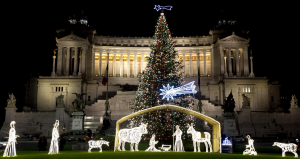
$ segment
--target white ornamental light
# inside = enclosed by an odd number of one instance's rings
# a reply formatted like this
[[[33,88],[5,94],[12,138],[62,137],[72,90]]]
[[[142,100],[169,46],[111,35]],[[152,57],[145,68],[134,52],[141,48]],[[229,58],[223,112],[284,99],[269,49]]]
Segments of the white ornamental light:
[[[52,133],[51,145],[50,146],[48,155],[49,154],[58,154],[59,152],[58,141],[59,135],[58,131],[59,125],[59,120],[56,120],[56,121],[53,128]]]
[[[167,6],[165,6],[155,5],[155,8],[153,8],[157,11],[162,10],[167,10],[172,11],[170,10],[174,7],[169,5]]]
[[[102,152],[102,145],[105,144],[108,146],[109,146],[109,142],[104,140],[99,140],[93,141],[95,140],[91,140],[88,142],[89,146],[88,152],[90,153],[92,148],[99,148],[100,149],[99,152]]]
[[[248,140],[248,145],[246,145],[246,149],[243,151],[243,155],[247,154],[251,155],[254,154],[252,155],[257,155],[257,152],[255,151],[254,144],[254,140],[252,139],[251,138],[248,134],[246,137]]]
[[[171,145],[165,145],[163,143],[161,149],[165,151],[169,151],[171,149]]]
[[[182,142],[181,138],[182,132],[179,127],[179,125],[176,125],[176,130],[174,134],[171,136],[176,136],[175,146],[174,147],[174,151],[184,151],[183,143]]]
[[[194,84],[195,81],[193,81],[185,85],[174,89],[174,86],[170,87],[170,86],[168,83],[167,87],[163,86],[163,89],[159,89],[163,92],[159,94],[164,96],[163,97],[162,99],[165,99],[165,97],[168,101],[171,97],[172,101],[174,99],[173,96],[176,96],[182,94],[192,94],[190,93],[194,94],[198,92],[195,90],[196,86]]]
[[[150,140],[149,145],[149,147],[144,151],[159,151],[161,150],[157,150],[155,147],[155,144],[159,143],[157,142],[159,141],[155,141],[155,134],[153,134]]]
[[[227,136],[224,141],[223,139],[223,141],[222,145],[225,146],[232,146],[232,142],[231,144],[230,139],[229,141]]]
[[[134,149],[133,147],[135,143],[135,150],[138,151],[138,145],[141,139],[142,134],[146,134],[148,133],[147,128],[148,123],[144,124],[142,123],[139,127],[135,127],[130,129],[121,129],[118,134],[119,137],[118,150],[121,151],[120,147],[122,143],[122,150],[125,151],[125,142],[129,142],[130,144],[130,150],[133,151],[134,151]]]
[[[11,121],[10,126],[11,127],[9,133],[9,138],[7,143],[6,146],[5,150],[3,154],[3,157],[8,157],[12,156],[13,157],[17,156],[16,151],[15,143],[17,142],[16,139],[16,138],[20,136],[18,135],[16,135],[15,125],[16,123],[15,121]]]
[[[297,150],[297,145],[293,143],[285,143],[273,142],[275,143],[271,146],[276,146],[282,149],[282,157],[285,157],[285,153],[287,152],[291,152],[296,156],[294,157],[298,157]]]
[[[192,125],[188,125],[187,135],[188,134],[192,134],[193,145],[194,147],[194,152],[196,152],[197,145],[198,147],[198,152],[201,152],[200,147],[200,143],[203,142],[205,144],[206,148],[206,152],[209,152],[208,149],[209,146],[210,152],[212,152],[212,146],[210,141],[211,137],[211,135],[207,132],[203,132],[205,137],[203,138],[202,139],[201,132],[196,131],[193,126],[193,123],[190,124]]]

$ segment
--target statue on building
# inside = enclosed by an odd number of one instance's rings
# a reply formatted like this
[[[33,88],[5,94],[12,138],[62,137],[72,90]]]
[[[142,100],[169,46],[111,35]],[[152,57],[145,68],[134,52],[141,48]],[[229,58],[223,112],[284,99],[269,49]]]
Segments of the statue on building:
[[[9,99],[7,99],[7,105],[15,105],[16,103],[16,99],[14,95],[13,96],[13,92],[12,94],[7,94],[9,95]]]
[[[229,95],[227,98],[227,100],[225,100],[225,103],[223,107],[225,115],[227,113],[228,114],[229,113],[233,113],[234,111],[235,106],[235,102],[231,91]]]
[[[245,107],[250,107],[250,98],[246,96],[244,95],[246,94],[242,94],[243,99],[242,106],[244,107],[247,106]]]
[[[298,108],[298,102],[297,104],[298,101],[295,95],[292,95],[292,98],[290,102],[291,108]]]
[[[64,107],[64,95],[61,94],[61,95],[56,98],[57,107]]]
[[[72,103],[74,107],[74,110],[75,112],[80,111],[82,111],[84,106],[83,94],[84,96],[86,93],[81,94],[73,93],[71,93],[76,95],[76,97],[75,101],[72,102]]]

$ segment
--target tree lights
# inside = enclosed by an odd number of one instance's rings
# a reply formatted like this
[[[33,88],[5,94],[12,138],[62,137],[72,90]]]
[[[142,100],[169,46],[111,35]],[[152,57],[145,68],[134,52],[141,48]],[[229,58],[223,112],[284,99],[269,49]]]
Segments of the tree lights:
[[[133,151],[134,151],[134,149],[133,147],[135,143],[135,150],[138,151],[138,145],[141,139],[142,134],[146,134],[148,132],[147,129],[147,125],[149,124],[144,124],[142,123],[139,127],[135,127],[130,129],[124,129],[120,130],[118,135],[119,137],[118,151],[119,150],[121,150],[120,147],[122,143],[122,150],[125,151],[125,142],[129,142],[130,144],[130,150]]]
[[[274,142],[275,143],[271,146],[276,146],[282,149],[282,157],[285,157],[285,153],[287,152],[291,152],[296,156],[294,157],[298,157],[297,151],[297,147],[298,147],[296,144],[292,143],[287,143],[289,144],[284,143]]]
[[[5,150],[3,154],[3,157],[8,157],[12,156],[13,157],[17,156],[16,151],[15,143],[17,142],[16,139],[16,138],[20,136],[18,135],[16,135],[15,125],[16,123],[15,121],[11,121],[10,126],[11,127],[9,133],[9,138],[7,143],[6,146]]]
[[[99,148],[100,149],[99,152],[102,152],[102,145],[105,144],[108,146],[109,146],[109,142],[104,140],[99,140],[93,141],[95,140],[91,140],[88,142],[89,146],[88,152],[90,153],[92,148]]]
[[[196,152],[196,149],[198,145],[198,152],[202,152],[200,150],[200,143],[203,142],[205,144],[206,148],[206,152],[208,152],[208,145],[210,149],[210,152],[212,152],[212,146],[210,141],[211,137],[211,135],[207,132],[203,132],[204,136],[204,138],[202,138],[201,132],[195,131],[194,127],[193,129],[193,124],[187,126],[189,127],[187,131],[188,134],[192,134],[193,145],[194,147],[194,152]],[[197,145],[196,144],[197,142]]]
[[[58,131],[59,125],[59,120],[56,120],[56,121],[53,128],[52,133],[52,137],[50,146],[49,151],[48,155],[49,154],[58,154],[59,152],[58,141],[59,135]]]
[[[252,155],[257,155],[257,152],[255,151],[254,144],[254,140],[252,139],[251,138],[248,134],[246,137],[248,140],[248,145],[246,145],[246,149],[243,151],[243,155],[247,154],[251,155],[254,154]],[[247,149],[248,148],[250,149]]]

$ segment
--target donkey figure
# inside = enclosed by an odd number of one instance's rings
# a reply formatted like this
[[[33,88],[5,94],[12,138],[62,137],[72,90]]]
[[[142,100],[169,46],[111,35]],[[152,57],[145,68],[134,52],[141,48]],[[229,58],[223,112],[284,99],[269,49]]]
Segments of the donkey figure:
[[[206,148],[206,152],[208,152],[208,145],[210,149],[210,152],[212,152],[212,148],[210,140],[211,139],[211,135],[207,132],[203,132],[203,133],[196,131],[195,130],[193,127],[193,123],[190,124],[192,125],[188,125],[189,129],[188,127],[187,134],[192,134],[192,138],[193,142],[194,152],[196,152],[196,149],[198,144],[198,152],[202,152],[200,150],[200,143],[202,142],[204,143]],[[202,138],[201,134],[204,134],[204,138]],[[197,145],[195,144],[197,143]]]

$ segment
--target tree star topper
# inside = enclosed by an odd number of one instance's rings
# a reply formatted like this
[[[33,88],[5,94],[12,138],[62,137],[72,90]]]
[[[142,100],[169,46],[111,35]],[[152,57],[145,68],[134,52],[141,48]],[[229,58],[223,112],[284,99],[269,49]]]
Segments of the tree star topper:
[[[195,90],[196,86],[195,87],[194,82],[195,81],[191,82],[185,85],[174,89],[174,86],[170,87],[169,83],[166,88],[164,85],[163,88],[164,89],[159,89],[163,92],[159,94],[164,96],[163,97],[162,99],[168,98],[167,99],[168,101],[170,97],[173,101],[173,96],[175,96],[181,94],[188,94],[192,93],[194,94],[198,92]]]
[[[167,10],[171,11],[171,10],[173,6],[169,6],[171,5],[165,6],[155,5],[155,8],[153,8],[157,11],[162,10]]]

